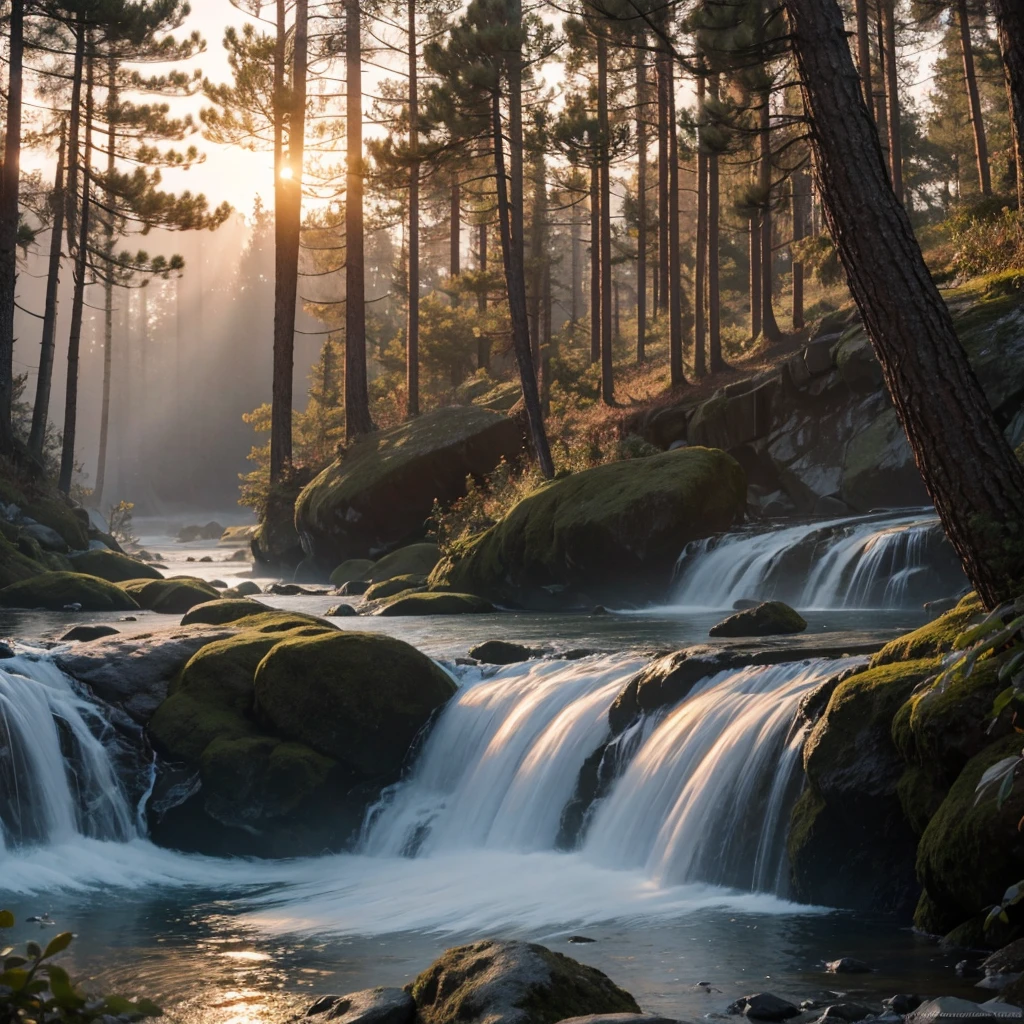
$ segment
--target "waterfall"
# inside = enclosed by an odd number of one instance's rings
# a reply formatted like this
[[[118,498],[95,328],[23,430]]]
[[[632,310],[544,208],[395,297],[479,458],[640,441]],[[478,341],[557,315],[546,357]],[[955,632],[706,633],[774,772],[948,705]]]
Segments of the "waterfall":
[[[693,543],[681,554],[672,604],[684,608],[730,609],[737,600],[783,600],[801,609],[890,608],[920,606],[924,601],[951,596],[965,588],[965,577],[935,515],[923,512],[866,516],[805,524],[776,530],[738,532]]]
[[[803,735],[795,725],[801,697],[856,660],[822,660],[719,672],[704,679],[680,705],[647,719],[638,729],[639,741],[628,744],[631,755],[606,797],[590,809],[577,855],[598,868],[641,872],[658,886],[703,882],[768,892],[784,889],[787,814],[800,783],[799,756]],[[535,662],[468,680],[444,712],[426,742],[410,778],[396,788],[370,816],[363,841],[365,854],[424,857],[472,849],[535,852],[553,849],[560,821],[584,762],[610,738],[606,710],[641,663],[605,658],[575,663]]]
[[[62,843],[78,836],[124,841],[137,834],[137,816],[118,773],[116,736],[108,717],[98,706],[78,693],[72,681],[48,659],[26,653],[0,662],[0,854],[27,845]]]

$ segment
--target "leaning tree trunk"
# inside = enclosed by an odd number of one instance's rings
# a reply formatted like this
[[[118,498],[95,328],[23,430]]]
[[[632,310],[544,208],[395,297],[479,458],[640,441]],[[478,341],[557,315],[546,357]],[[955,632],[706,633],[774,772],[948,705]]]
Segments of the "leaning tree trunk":
[[[508,83],[510,169],[506,172],[500,95],[496,90],[492,97],[492,122],[498,214],[514,351],[518,365],[528,426],[541,473],[547,479],[553,479],[554,469],[546,433],[530,342],[525,283],[525,232],[523,214],[523,166],[522,91],[520,57],[515,52],[509,62]],[[522,13],[518,0],[512,3],[512,24],[517,27],[521,25]]]
[[[967,0],[958,0],[958,18],[968,103],[974,138],[979,185],[982,195],[991,196],[991,176],[986,135],[978,86],[971,34]]]
[[[597,50],[598,72],[599,164],[600,207],[600,315],[601,383],[602,401],[607,405],[614,405],[614,384],[612,306],[611,198],[610,191],[610,128],[608,102],[608,42],[604,31],[598,29]]]
[[[862,87],[866,105],[871,109],[873,102],[873,93],[870,46],[870,24],[868,6],[868,0],[856,0],[857,47],[858,53],[858,63]]]
[[[278,205],[275,211],[275,304],[273,353],[270,476],[272,484],[279,481],[292,460],[292,387],[294,364],[294,344],[300,247],[308,40],[308,0],[296,0],[293,54],[294,67],[290,99],[291,107],[288,128],[288,176],[283,178],[284,166],[279,174]]]
[[[895,0],[880,0],[885,47],[884,62],[885,66],[889,153],[891,178],[894,191],[900,202],[904,202],[904,193],[902,163],[901,116],[895,24]]]
[[[636,360],[638,365],[644,363],[647,319],[647,154],[647,110],[646,31],[642,27],[639,31],[635,56],[636,126],[638,161],[637,195],[638,209],[637,262],[636,267],[637,291],[637,317]]]
[[[418,51],[415,0],[408,0],[409,144],[410,153],[409,186],[408,291],[408,314],[406,348],[407,418],[419,416],[419,348],[420,250],[420,209],[419,112],[418,87]],[[458,251],[457,218],[452,247],[455,256]],[[452,278],[458,273],[457,266],[452,266]]]
[[[929,273],[905,210],[893,193],[870,114],[862,101],[837,0],[786,0],[826,217],[855,299],[880,362],[887,387],[929,493],[968,576],[989,607],[1018,594],[1024,582],[1024,472],[999,427],[956,334],[952,318]]]
[[[68,366],[66,384],[62,450],[58,481],[58,487],[64,494],[70,494],[75,461],[79,364],[88,258],[91,206],[91,178],[93,99],[93,60],[91,54],[87,61],[85,98],[84,130],[85,134],[84,153],[80,168],[82,195],[79,217],[79,236],[76,255],[73,298],[67,357]]]
[[[62,123],[57,167],[51,203],[53,218],[50,246],[39,366],[29,443],[30,450],[37,459],[42,460],[49,410],[55,347],[59,281],[63,253],[62,246],[66,198],[64,185],[66,146],[66,124]]]
[[[706,374],[705,354],[707,327],[707,302],[706,298],[707,272],[708,194],[708,159],[698,134],[697,177],[697,201],[696,248],[694,294],[695,323],[694,328],[694,375],[699,378]],[[697,80],[698,125],[702,127],[706,94],[706,77],[699,73]]]
[[[769,343],[779,342],[782,336],[774,314],[773,301],[774,270],[773,247],[772,180],[771,122],[770,115],[770,93],[766,90],[762,97],[759,113],[760,124],[759,133],[759,186],[764,202],[760,220],[760,254],[762,311],[761,326],[763,337]]]
[[[13,0],[9,20],[7,120],[3,170],[0,179],[0,453],[12,454],[14,449],[13,420],[14,377],[13,362],[19,216],[20,159],[22,124],[23,64],[23,30],[24,0]]]
[[[113,215],[114,197],[108,187],[105,193],[107,202],[105,233],[107,241],[104,257],[105,278],[104,283],[104,338],[102,396],[96,482],[92,499],[95,507],[101,508],[105,486],[109,434],[113,357],[114,231]],[[110,182],[116,167],[116,127],[118,98],[117,89],[117,60],[110,56],[108,63],[107,113],[107,175]]]
[[[1019,209],[1024,211],[1024,9],[1018,0],[991,0],[996,20],[1009,102],[1016,167],[1018,202]]]
[[[346,435],[350,440],[374,430],[369,404],[366,341],[364,229],[363,206],[364,169],[362,147],[361,29],[359,0],[345,0],[346,24],[346,90],[347,138],[346,161],[346,333],[345,390]]]
[[[712,373],[724,370],[725,364],[722,356],[721,335],[720,264],[719,246],[720,240],[720,192],[719,155],[713,152],[708,157],[708,240],[707,251],[709,344],[708,348],[709,368]],[[719,97],[719,78],[717,74],[711,76],[710,85],[712,99],[717,101]]]

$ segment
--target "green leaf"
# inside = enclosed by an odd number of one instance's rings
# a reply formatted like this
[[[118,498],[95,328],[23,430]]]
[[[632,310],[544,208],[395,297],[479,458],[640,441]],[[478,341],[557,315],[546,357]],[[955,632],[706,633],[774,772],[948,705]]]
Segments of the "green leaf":
[[[111,1015],[133,1014],[138,1012],[137,1007],[129,1000],[123,997],[115,995],[111,995],[106,997],[104,1002],[105,1008]]]
[[[19,955],[14,955],[16,956],[7,957],[4,962],[4,970],[22,967],[28,963],[27,959]]]
[[[139,1012],[147,1017],[159,1017],[163,1015],[163,1009],[150,1000],[145,998],[138,1000],[136,1005]]]
[[[5,985],[17,992],[23,988],[29,977],[29,972],[19,968],[5,970],[0,976],[0,985]]]
[[[69,946],[74,936],[71,932],[65,932],[57,935],[47,945],[43,957],[48,958],[61,952]]]
[[[1012,677],[1024,663],[1024,651],[1020,651],[1000,667],[998,678],[1002,683]]]
[[[85,1001],[74,989],[67,971],[57,965],[48,965],[43,968],[48,974],[51,991],[58,1006],[67,1009],[76,1009],[85,1005]]]
[[[30,959],[38,959],[42,957],[42,947],[36,942],[30,941],[26,943],[26,952]]]
[[[1001,625],[1002,620],[1013,608],[1012,603],[1007,603],[994,610],[978,625],[967,630],[956,637],[953,646],[954,650],[963,650],[983,637],[988,635]]]
[[[1015,779],[1015,772],[1010,772],[1004,776],[997,795],[997,809],[1001,809],[1006,800],[1008,799],[1012,791]]]
[[[997,719],[1013,699],[1015,695],[1015,689],[1011,686],[1002,691],[995,699],[993,705],[992,716]]]
[[[0,928],[12,928],[15,924],[15,918],[12,912],[8,910],[0,910]]]

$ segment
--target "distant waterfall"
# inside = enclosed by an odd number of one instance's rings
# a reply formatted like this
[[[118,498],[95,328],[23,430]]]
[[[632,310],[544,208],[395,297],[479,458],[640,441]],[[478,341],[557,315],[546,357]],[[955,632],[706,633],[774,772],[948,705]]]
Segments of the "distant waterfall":
[[[63,842],[77,836],[124,841],[137,834],[137,817],[120,778],[113,750],[112,726],[98,707],[77,693],[71,681],[48,659],[22,656],[0,661],[0,853],[25,845]]]
[[[682,704],[647,720],[618,781],[589,814],[578,856],[600,868],[640,870],[658,884],[708,882],[769,892],[783,888],[788,811],[800,782],[799,759],[802,734],[795,726],[800,697],[855,661],[814,661],[726,671],[707,677]],[[580,663],[539,662],[509,667],[490,677],[468,682],[444,712],[425,744],[412,774],[370,818],[364,844],[365,854],[431,856],[443,851],[489,848],[520,852],[551,850],[558,834],[560,818],[585,760],[610,738],[606,710],[640,663],[607,658]]]
[[[678,582],[671,602],[676,606],[692,608],[730,609],[737,600],[783,600],[801,609],[912,607],[959,592],[967,581],[935,515],[921,512],[916,514],[869,516],[812,523],[769,531],[737,532],[691,544],[681,556],[677,570]]]

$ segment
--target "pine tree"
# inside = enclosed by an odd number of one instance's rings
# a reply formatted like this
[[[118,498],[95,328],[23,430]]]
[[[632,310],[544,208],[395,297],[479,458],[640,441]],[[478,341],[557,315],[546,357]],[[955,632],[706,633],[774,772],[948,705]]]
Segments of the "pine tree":
[[[1019,3],[1014,0],[992,0],[998,32],[1010,112],[1012,141],[1016,174],[1018,208],[1024,211],[1024,11]]]

